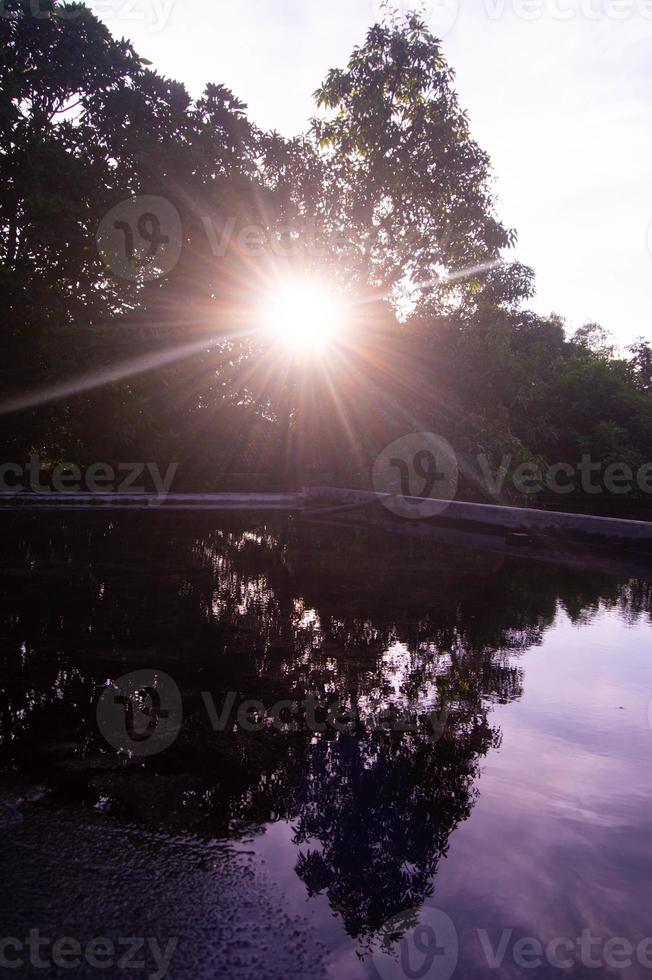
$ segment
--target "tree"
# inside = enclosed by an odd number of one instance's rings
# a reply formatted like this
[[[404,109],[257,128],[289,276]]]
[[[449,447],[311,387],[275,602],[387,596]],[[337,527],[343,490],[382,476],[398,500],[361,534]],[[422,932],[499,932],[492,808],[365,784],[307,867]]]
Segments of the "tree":
[[[613,355],[615,348],[610,342],[609,334],[600,324],[592,322],[584,325],[576,330],[571,339],[572,345],[583,350],[590,351],[596,355],[608,358]]]
[[[113,364],[145,355],[157,345],[191,336],[197,330],[215,335],[226,305],[223,285],[233,279],[229,256],[221,265],[215,261],[202,219],[213,220],[216,214],[252,213],[253,131],[238,100],[225,88],[211,85],[194,105],[183,86],[155,74],[126,41],[114,41],[107,30],[83,5],[42,3],[43,16],[35,17],[29,0],[8,0],[0,25],[0,178],[4,187],[0,208],[0,277],[5,297],[3,388],[6,394],[39,388],[98,366],[110,377]],[[52,406],[4,419],[2,437],[6,453],[38,448],[55,456],[74,446],[76,452],[125,452],[119,445],[154,440],[163,400],[182,378],[183,372],[174,379],[160,375],[119,384]],[[104,266],[96,246],[96,233],[104,216],[117,204],[138,194],[161,195],[181,214],[186,256],[171,276],[149,285],[123,278]],[[215,295],[224,302],[215,315]]]
[[[632,360],[638,384],[646,391],[652,391],[652,346],[645,338],[641,337],[628,349],[632,356]]]
[[[440,44],[417,15],[391,16],[373,26],[344,69],[333,69],[315,95],[322,115],[297,139],[259,131],[247,116],[246,106],[225,86],[211,83],[195,101],[180,84],[158,75],[125,41],[118,42],[83,5],[42,0],[42,16],[33,16],[31,0],[6,0],[0,24],[0,282],[5,298],[3,388],[8,398],[95,373],[76,393],[14,414],[0,413],[0,446],[9,460],[37,449],[50,459],[155,458],[180,461],[179,480],[190,489],[213,488],[225,469],[267,470],[275,483],[303,480],[302,467],[329,472],[337,481],[367,484],[373,458],[391,439],[410,431],[435,431],[447,437],[465,462],[484,452],[497,466],[506,453],[515,463],[539,457],[576,463],[584,452],[641,464],[652,454],[652,351],[644,339],[631,348],[632,361],[619,359],[601,327],[588,323],[567,340],[561,318],[537,316],[523,308],[533,289],[533,270],[503,258],[516,236],[496,216],[488,156],[473,140]],[[275,282],[313,276],[345,293],[350,309],[349,337],[336,371],[318,362],[296,371],[291,358],[271,359],[260,326],[261,299]],[[103,220],[116,206],[141,194],[163,198],[179,217],[180,259],[158,279],[116,274],[99,256],[96,237]],[[239,234],[253,225],[261,239],[256,258],[240,245]],[[468,467],[461,492],[483,497]]]
[[[443,271],[452,272],[499,261],[501,251],[514,243],[515,233],[505,228],[495,215],[491,192],[488,156],[471,137],[467,116],[461,109],[453,87],[454,73],[445,61],[440,44],[416,13],[402,21],[388,20],[371,28],[363,45],[355,49],[346,69],[332,69],[316,95],[317,103],[328,115],[313,122],[313,133],[326,157],[330,203],[327,221],[344,229],[351,243],[351,272],[364,285],[375,283],[388,290],[400,284],[422,286],[431,297]],[[460,293],[460,281],[455,279],[446,292]],[[527,293],[527,286],[521,282],[517,294]]]

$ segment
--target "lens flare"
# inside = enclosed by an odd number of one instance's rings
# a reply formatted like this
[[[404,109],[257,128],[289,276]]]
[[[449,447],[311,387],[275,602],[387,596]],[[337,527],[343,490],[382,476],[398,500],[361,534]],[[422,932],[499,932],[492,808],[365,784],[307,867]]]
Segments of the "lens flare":
[[[278,288],[270,297],[265,307],[264,318],[267,329],[273,339],[291,352],[317,353],[323,351],[333,343],[342,332],[345,320],[344,307],[337,294],[320,285],[312,283],[292,283]]]

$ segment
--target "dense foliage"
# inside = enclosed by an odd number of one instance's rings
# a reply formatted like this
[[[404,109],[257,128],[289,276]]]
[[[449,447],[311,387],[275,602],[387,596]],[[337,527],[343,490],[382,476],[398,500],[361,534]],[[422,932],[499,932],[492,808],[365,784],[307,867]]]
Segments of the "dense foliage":
[[[451,441],[464,463],[464,493],[486,499],[477,482],[477,456],[482,453],[494,468],[535,459],[576,464],[584,454],[602,463],[623,462],[635,469],[652,458],[652,348],[641,339],[626,358],[616,356],[598,327],[591,323],[569,338],[559,317],[542,318],[524,309],[533,291],[533,271],[504,257],[516,237],[495,215],[488,158],[471,136],[439,43],[415,15],[374,25],[344,70],[332,70],[315,96],[319,113],[306,134],[293,140],[257,130],[232,92],[213,83],[194,101],[181,84],[159,76],[125,41],[116,41],[84,5],[43,0],[37,17],[29,0],[5,0],[0,28],[0,283],[4,300],[0,455],[10,461],[38,452],[46,462],[152,459],[180,462],[177,487],[217,488],[229,473],[240,472],[249,486],[260,473],[267,486],[325,477],[366,484],[374,455],[391,439],[410,431],[436,431]],[[316,275],[340,289],[350,305],[350,338],[336,367],[272,360],[255,327],[262,294],[278,279]],[[118,276],[103,262],[95,239],[107,211],[137,195],[158,195],[173,204],[182,222],[181,257],[167,275],[154,279]],[[257,250],[246,247],[254,228]]]

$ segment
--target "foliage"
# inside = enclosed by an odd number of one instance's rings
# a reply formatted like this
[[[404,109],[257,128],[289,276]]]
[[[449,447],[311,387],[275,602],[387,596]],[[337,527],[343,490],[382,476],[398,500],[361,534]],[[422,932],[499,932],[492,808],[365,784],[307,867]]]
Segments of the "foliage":
[[[245,106],[224,86],[212,84],[194,101],[182,85],[158,75],[125,41],[117,41],[85,6],[46,0],[36,18],[29,0],[6,0],[0,24],[0,279],[4,303],[2,384],[7,398],[96,371],[105,383],[24,410],[0,413],[0,445],[7,460],[39,450],[49,459],[165,459],[182,462],[179,479],[191,488],[215,487],[224,471],[267,472],[272,482],[294,482],[319,473],[366,484],[374,454],[394,436],[425,428],[447,436],[465,461],[483,453],[496,465],[508,453],[513,463],[535,459],[576,462],[583,453],[636,466],[652,458],[652,348],[643,338],[630,349],[631,360],[620,359],[599,325],[589,323],[567,339],[561,318],[540,317],[523,308],[533,289],[533,270],[504,258],[516,237],[496,216],[488,155],[473,140],[439,42],[416,15],[375,24],[344,68],[330,71],[315,96],[320,113],[305,135],[293,139],[259,131],[248,119]],[[352,304],[351,343],[336,378],[318,363],[298,374],[290,360],[271,369],[253,325],[263,291],[279,278],[309,274],[336,284]],[[98,227],[110,208],[139,193],[165,197],[179,212],[183,233],[182,258],[168,275],[151,283],[128,281],[107,271],[95,247]],[[255,261],[237,245],[237,231],[253,225],[262,232],[262,251]],[[270,246],[276,232],[288,248],[285,258]],[[469,470],[463,492],[479,495]],[[220,237],[229,226],[233,237],[220,249]],[[169,354],[181,345],[184,357]]]

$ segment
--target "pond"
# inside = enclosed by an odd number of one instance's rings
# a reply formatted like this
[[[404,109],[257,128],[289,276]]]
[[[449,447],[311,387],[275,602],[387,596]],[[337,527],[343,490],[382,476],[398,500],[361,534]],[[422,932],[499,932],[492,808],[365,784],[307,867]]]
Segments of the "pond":
[[[405,536],[380,529],[310,523],[300,516],[149,514],[2,515],[0,742],[2,857],[2,953],[13,975],[110,976],[406,978],[652,976],[652,923],[647,902],[652,875],[651,586],[646,580]]]

